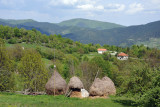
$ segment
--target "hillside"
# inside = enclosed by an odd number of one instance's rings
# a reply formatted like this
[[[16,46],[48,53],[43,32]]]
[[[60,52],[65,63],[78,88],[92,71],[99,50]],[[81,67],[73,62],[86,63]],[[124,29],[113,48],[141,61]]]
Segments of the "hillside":
[[[98,31],[100,30],[81,30],[74,32],[71,33],[66,35],[63,35],[63,37],[67,37],[72,39],[73,40],[77,41],[79,40],[84,43],[88,43],[89,42],[94,43],[98,43],[103,45],[104,44],[114,45],[123,46],[131,46],[131,45],[150,40],[150,38],[160,38],[160,21],[156,21],[156,22],[149,23],[144,25],[131,26],[123,28],[117,28],[106,30]]]
[[[64,37],[69,38],[75,41],[79,41],[83,43],[92,43],[97,44],[97,43],[102,45],[107,44],[111,45],[124,46],[122,47],[130,46],[134,44],[138,44],[138,45],[142,44],[146,45],[150,47],[155,47],[159,48],[159,42],[157,41],[152,41],[154,40],[158,40],[160,37],[160,21],[153,22],[143,25],[131,26],[127,27],[123,27],[110,29],[104,29],[104,26],[108,26],[113,27],[109,23],[105,22],[94,21],[86,19],[74,19],[62,22],[58,24],[56,24],[45,22],[39,22],[31,20],[2,20],[1,18],[0,23],[0,24],[5,25],[7,25],[13,27],[24,28],[30,30],[33,28],[34,28],[40,31],[41,33],[49,35],[52,34],[61,34],[63,38]],[[97,30],[99,29],[103,29],[105,30]]]
[[[22,24],[28,22],[36,22],[34,20],[30,19],[23,20],[19,20],[7,19],[0,19],[1,22],[3,22],[16,25],[18,24]]]
[[[62,23],[58,23],[58,25],[62,26],[66,26],[70,27],[71,26],[83,28],[95,29],[99,30],[110,29],[115,28],[124,27],[124,26],[117,24],[106,22],[91,20],[87,19],[77,18],[78,19],[73,19],[61,22]]]
[[[100,105],[98,104],[104,105],[104,107],[112,105],[118,107],[120,102],[124,106],[140,106],[155,105],[149,107],[159,107],[159,105],[160,91],[159,82],[160,72],[159,68],[160,64],[160,50],[153,48],[153,49],[146,47],[143,45],[138,46],[134,45],[130,47],[122,48],[123,47],[112,46],[106,45],[102,46],[98,44],[83,44],[79,42],[75,42],[71,40],[66,38],[62,38],[61,35],[46,35],[41,33],[35,29],[27,30],[23,28],[19,29],[15,27],[12,27],[0,25],[0,75],[0,98],[2,95],[2,101],[0,101],[0,105],[8,106],[9,105],[17,105],[15,104],[22,105],[31,106],[33,103],[39,106],[40,99],[43,99],[43,104],[56,105],[61,103],[58,101],[67,101],[68,106],[72,105],[70,104],[70,98],[61,96],[54,96],[55,99],[60,99],[55,102],[49,102],[44,99],[53,99],[52,96],[43,95],[39,96],[23,95],[19,95],[4,93],[5,91],[16,92],[22,92],[23,90],[30,89],[28,92],[30,93],[35,92],[45,92],[45,86],[47,82],[53,73],[54,64],[56,67],[56,71],[68,82],[71,77],[78,76],[83,83],[84,87],[88,92],[95,79],[95,77],[100,78],[107,76],[113,81],[116,87],[116,96],[112,98],[112,96],[107,99],[96,99],[92,100],[88,99],[79,99],[75,98],[73,103],[76,105],[80,104],[81,107],[81,101],[87,101],[88,106],[91,106],[92,102],[98,102],[94,104]],[[110,51],[123,52],[129,54],[129,59],[125,61],[119,60],[114,55],[110,55]],[[105,48],[109,51],[103,54],[97,54],[97,48]],[[154,100],[156,102],[150,102]],[[6,101],[7,99],[12,99]]]

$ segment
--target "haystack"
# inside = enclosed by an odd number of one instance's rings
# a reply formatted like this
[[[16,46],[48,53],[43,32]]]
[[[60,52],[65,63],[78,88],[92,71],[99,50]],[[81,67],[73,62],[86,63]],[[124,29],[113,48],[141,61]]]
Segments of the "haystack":
[[[53,94],[58,95],[65,94],[66,89],[67,85],[66,82],[57,71],[54,71],[53,75],[51,77],[47,83],[45,87],[46,91],[47,94],[50,95],[55,95]]]
[[[71,78],[69,82],[67,87],[69,91],[70,89],[71,91],[70,97],[77,97],[82,98],[81,91],[81,89],[85,88],[84,87],[82,82],[79,78],[74,76],[74,77]]]
[[[110,78],[108,77],[103,77],[102,80],[98,78],[97,77],[90,88],[90,92],[89,90],[90,94],[90,96],[94,96],[107,97],[108,95],[112,95],[116,94],[116,89],[114,84]]]

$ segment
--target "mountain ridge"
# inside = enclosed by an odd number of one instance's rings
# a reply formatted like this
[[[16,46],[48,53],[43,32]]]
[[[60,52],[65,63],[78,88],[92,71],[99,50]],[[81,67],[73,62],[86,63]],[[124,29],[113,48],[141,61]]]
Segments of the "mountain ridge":
[[[0,24],[5,25],[11,26],[12,27],[25,28],[29,30],[33,28],[34,28],[40,31],[40,32],[48,35],[53,34],[61,34],[63,38],[64,37],[69,38],[75,41],[79,41],[83,43],[94,43],[94,44],[98,43],[102,45],[105,44],[121,46],[130,46],[134,44],[139,44],[145,42],[143,41],[149,42],[151,37],[152,39],[153,37],[152,41],[157,38],[160,38],[160,21],[157,21],[141,25],[137,25],[125,27],[120,27],[116,28],[99,30],[94,28],[89,28],[74,26],[62,26],[53,23],[45,22],[40,22],[32,20],[21,20],[21,23],[15,24],[14,20],[13,21],[12,19],[10,23],[5,21],[1,19],[0,22]],[[11,22],[14,23],[14,24],[11,24]]]
[[[58,25],[63,26],[69,26],[67,27],[74,26],[84,28],[88,28],[100,30],[109,29],[122,27],[126,27],[125,26],[113,23],[100,21],[87,19],[79,18],[74,18],[76,19],[72,19],[60,22],[59,24],[58,22]]]

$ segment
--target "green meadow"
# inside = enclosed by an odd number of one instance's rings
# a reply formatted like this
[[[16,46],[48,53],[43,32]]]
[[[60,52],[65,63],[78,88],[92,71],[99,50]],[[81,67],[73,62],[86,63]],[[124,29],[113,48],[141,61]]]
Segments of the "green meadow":
[[[86,98],[82,99],[76,98],[71,98],[67,97],[60,95],[62,96],[58,96],[40,95],[35,96],[29,95],[23,95],[12,93],[0,93],[0,107],[128,107],[126,106],[121,104],[114,101],[115,97],[113,96],[107,99],[94,99]]]

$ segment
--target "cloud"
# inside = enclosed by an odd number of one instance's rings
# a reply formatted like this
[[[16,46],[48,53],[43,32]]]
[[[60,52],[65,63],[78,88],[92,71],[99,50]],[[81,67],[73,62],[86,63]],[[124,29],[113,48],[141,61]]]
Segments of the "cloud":
[[[55,6],[58,5],[79,5],[82,4],[80,5],[85,4],[95,4],[96,2],[97,1],[89,0],[50,0],[49,5]]]
[[[77,3],[79,1],[77,0],[52,0],[48,3],[51,5],[73,5]]]
[[[142,4],[138,3],[132,3],[134,4],[130,4],[129,7],[129,9],[125,12],[129,14],[134,14],[143,10],[144,10],[144,8]]]
[[[91,4],[86,4],[84,5],[78,5],[77,7],[78,9],[87,10],[103,10],[104,8],[104,6],[100,5],[95,6]]]
[[[160,3],[160,0],[150,0],[154,3]]]
[[[125,9],[125,5],[123,4],[108,4],[107,6],[107,10],[113,12],[119,12],[124,10]]]

